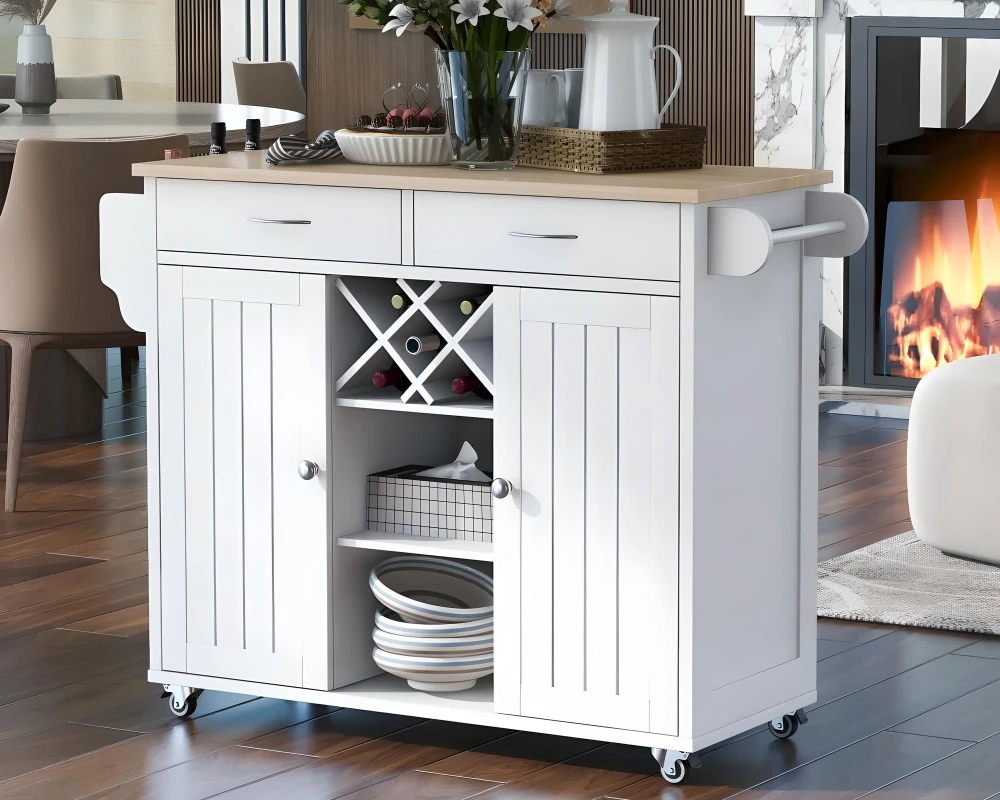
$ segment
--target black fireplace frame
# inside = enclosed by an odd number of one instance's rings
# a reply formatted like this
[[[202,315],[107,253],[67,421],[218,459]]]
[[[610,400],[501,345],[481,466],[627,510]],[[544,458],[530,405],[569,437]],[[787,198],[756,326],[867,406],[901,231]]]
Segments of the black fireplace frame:
[[[1000,38],[1000,19],[921,18],[905,17],[853,17],[848,19],[847,110],[847,147],[845,167],[847,191],[864,205],[871,221],[875,218],[875,191],[876,51],[878,39],[882,37],[923,37]],[[874,347],[876,329],[875,238],[870,235],[864,246],[847,260],[844,276],[845,316],[844,320],[845,342],[846,381],[849,385],[894,389],[913,389],[918,381],[913,379],[875,374]]]

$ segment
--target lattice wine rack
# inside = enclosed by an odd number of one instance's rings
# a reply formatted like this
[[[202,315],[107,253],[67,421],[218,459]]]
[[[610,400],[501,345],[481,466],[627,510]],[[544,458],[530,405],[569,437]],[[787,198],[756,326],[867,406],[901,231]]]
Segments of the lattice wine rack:
[[[344,277],[337,280],[337,289],[364,324],[366,331],[356,332],[351,341],[340,342],[341,346],[363,351],[342,373],[336,385],[338,405],[342,405],[478,417],[492,417],[493,371],[493,310],[492,287],[474,284],[354,277]],[[373,383],[374,372],[394,367],[399,368],[408,384],[402,391],[394,385],[379,389]],[[430,352],[408,353],[407,339],[437,334],[441,347]],[[452,387],[453,378],[473,374],[483,387],[479,393],[456,394]],[[460,308],[465,299],[474,299],[474,310],[467,316]],[[394,308],[393,295],[401,295],[409,303],[403,309]]]

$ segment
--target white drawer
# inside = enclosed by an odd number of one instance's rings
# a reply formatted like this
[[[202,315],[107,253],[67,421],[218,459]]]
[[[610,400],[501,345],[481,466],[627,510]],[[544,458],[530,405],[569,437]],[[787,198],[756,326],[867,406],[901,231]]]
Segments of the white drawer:
[[[158,180],[157,185],[157,243],[160,250],[394,264],[401,264],[401,192],[397,190],[172,180]]]
[[[428,192],[414,192],[414,252],[416,265],[508,271],[679,281],[679,205],[657,203]]]

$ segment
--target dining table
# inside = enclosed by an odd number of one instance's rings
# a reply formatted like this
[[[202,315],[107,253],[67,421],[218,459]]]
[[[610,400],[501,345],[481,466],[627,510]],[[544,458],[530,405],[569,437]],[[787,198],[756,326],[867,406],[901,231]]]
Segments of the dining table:
[[[280,136],[305,133],[305,117],[300,113],[274,108],[228,104],[134,100],[59,99],[45,115],[24,115],[14,99],[0,99],[0,126],[0,210],[6,199],[19,140],[30,138],[65,139],[112,139],[186,134],[193,155],[208,153],[212,122],[225,122],[227,129],[227,142],[229,149],[244,149],[246,120],[254,117],[261,121],[261,140],[264,147]],[[109,388],[105,351],[79,351],[39,350],[33,363],[30,406],[25,435],[27,440],[72,436],[101,427],[103,417],[103,400]],[[5,389],[10,356],[9,347],[0,347],[0,385]],[[0,441],[5,440],[8,398],[5,390],[0,397]],[[0,291],[4,291],[3,271],[0,259]]]
[[[88,139],[107,139],[180,134],[186,134],[193,149],[207,148],[210,142],[210,131],[212,122],[224,122],[227,127],[227,141],[229,145],[243,147],[246,119],[260,118],[262,140],[273,140],[279,136],[303,133],[305,129],[305,116],[296,112],[273,108],[212,103],[70,99],[57,100],[47,115],[23,115],[19,105],[13,99],[0,99],[0,106],[9,105],[8,109],[0,113],[0,159],[10,160],[15,152],[18,141],[25,138]]]

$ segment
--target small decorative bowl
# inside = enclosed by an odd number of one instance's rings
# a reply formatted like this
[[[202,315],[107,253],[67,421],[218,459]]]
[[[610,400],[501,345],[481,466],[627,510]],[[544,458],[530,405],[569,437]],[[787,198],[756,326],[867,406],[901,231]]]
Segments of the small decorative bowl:
[[[489,576],[463,564],[436,557],[409,555],[393,557],[377,565],[370,573],[369,584],[376,599],[389,609],[398,613],[405,622],[428,624],[468,622],[493,617],[493,581]]]
[[[351,162],[388,165],[447,165],[452,159],[450,136],[446,133],[393,132],[377,130],[354,130],[346,128],[336,131],[336,139],[345,158]]]
[[[460,691],[472,688],[478,679],[490,675],[494,670],[493,654],[450,658],[440,657],[407,656],[388,653],[375,646],[372,656],[377,665],[386,672],[406,680],[411,688],[421,691],[439,693]]]

